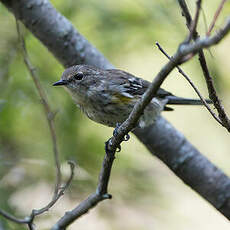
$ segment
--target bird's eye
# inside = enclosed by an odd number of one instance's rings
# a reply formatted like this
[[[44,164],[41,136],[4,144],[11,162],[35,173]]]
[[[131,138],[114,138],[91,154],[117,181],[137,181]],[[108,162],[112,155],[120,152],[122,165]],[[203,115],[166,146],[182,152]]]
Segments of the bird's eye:
[[[74,76],[75,79],[78,80],[82,80],[83,76],[84,76],[83,73],[84,72],[77,72]]]

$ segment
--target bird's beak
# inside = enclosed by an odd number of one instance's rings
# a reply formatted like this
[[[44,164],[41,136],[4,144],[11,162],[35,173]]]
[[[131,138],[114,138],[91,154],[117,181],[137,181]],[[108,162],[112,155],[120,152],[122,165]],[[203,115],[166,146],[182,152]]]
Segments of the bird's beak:
[[[55,86],[67,85],[67,81],[65,80],[60,80],[56,82],[52,85]]]

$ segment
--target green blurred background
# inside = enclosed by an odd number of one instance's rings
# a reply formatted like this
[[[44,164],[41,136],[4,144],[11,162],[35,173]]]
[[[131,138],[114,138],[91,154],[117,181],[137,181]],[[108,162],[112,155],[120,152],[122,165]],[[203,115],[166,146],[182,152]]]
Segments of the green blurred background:
[[[51,197],[55,178],[55,170],[53,161],[52,144],[42,106],[35,88],[19,51],[14,17],[0,4],[0,169],[0,207],[21,217],[30,213],[31,209],[45,205]],[[113,196],[112,200],[104,202],[72,225],[70,229],[128,229],[160,229],[185,230],[196,229],[230,229],[227,220],[197,194],[185,185],[163,164],[156,158],[151,156],[142,144],[132,135],[130,141],[122,144],[122,152],[118,153],[113,168],[109,191]],[[106,0],[102,1],[90,0],[57,0],[52,2],[56,8],[72,22],[76,28],[112,62],[116,67],[150,80],[154,77],[167,60],[154,45],[157,40],[171,56],[176,50],[178,45],[186,36],[187,30],[177,1],[169,0],[152,1],[148,0]],[[36,219],[37,229],[48,229],[60,217],[95,190],[98,176],[104,154],[104,143],[112,134],[112,129],[97,124],[87,119],[76,107],[67,93],[61,88],[53,88],[52,83],[59,79],[64,68],[30,32],[24,30],[27,48],[32,62],[36,69],[53,109],[57,111],[56,122],[58,144],[61,154],[62,171],[65,179],[70,174],[66,160],[73,160],[77,162],[76,175],[70,189],[60,201],[47,213]],[[175,111],[162,114],[177,128],[206,156],[226,173],[230,175],[229,135],[210,115],[204,107],[177,107]],[[206,54],[211,72],[214,78],[218,93],[227,111],[230,111],[229,95],[230,83],[229,77],[230,69],[230,36],[217,47],[211,48]],[[197,97],[188,84],[175,70],[164,83],[164,88],[179,96]],[[207,96],[206,86],[196,57],[182,66],[203,94]],[[209,25],[211,20],[220,1],[204,1],[203,12]],[[230,5],[228,0],[217,22],[215,29],[220,28],[230,11]],[[0,217],[0,222],[7,229],[23,229],[23,228]],[[205,20],[201,14],[199,25],[200,34],[205,35]],[[195,1],[188,1],[189,7],[194,15]]]

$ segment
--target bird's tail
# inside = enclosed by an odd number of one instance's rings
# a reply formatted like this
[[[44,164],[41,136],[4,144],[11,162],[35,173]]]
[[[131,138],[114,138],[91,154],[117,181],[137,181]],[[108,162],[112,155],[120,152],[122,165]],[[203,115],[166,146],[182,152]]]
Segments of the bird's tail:
[[[168,101],[167,104],[176,105],[201,105],[204,103],[201,100],[197,99],[191,99],[179,97],[173,96],[167,96]],[[213,102],[211,100],[207,99],[205,100],[208,104],[212,104]]]

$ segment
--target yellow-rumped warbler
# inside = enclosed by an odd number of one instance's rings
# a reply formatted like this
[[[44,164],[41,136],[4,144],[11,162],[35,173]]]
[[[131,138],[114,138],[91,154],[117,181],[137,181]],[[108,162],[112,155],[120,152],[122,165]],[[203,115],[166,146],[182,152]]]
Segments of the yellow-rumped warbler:
[[[62,75],[61,80],[53,84],[53,86],[58,86],[63,85],[70,93],[74,101],[87,116],[92,120],[107,126],[114,127],[118,124],[120,124],[127,119],[135,104],[140,98],[149,86],[150,82],[134,76],[122,70],[112,69],[104,70],[88,65],[76,65],[66,69]],[[202,101],[195,99],[189,99],[177,97],[170,93],[162,89],[159,89],[156,95],[145,109],[144,112],[139,121],[139,126],[144,127],[153,123],[162,110],[174,110],[166,106],[168,104],[195,105],[201,105]],[[206,100],[209,104],[210,101]]]

